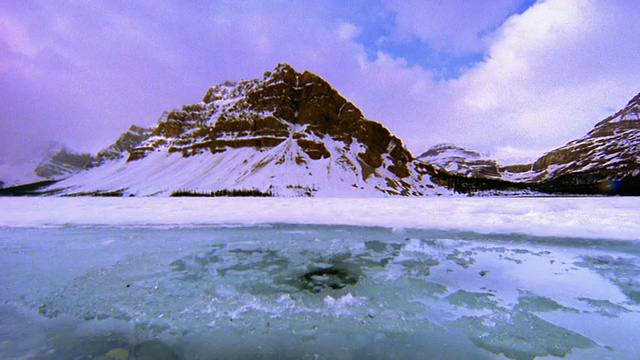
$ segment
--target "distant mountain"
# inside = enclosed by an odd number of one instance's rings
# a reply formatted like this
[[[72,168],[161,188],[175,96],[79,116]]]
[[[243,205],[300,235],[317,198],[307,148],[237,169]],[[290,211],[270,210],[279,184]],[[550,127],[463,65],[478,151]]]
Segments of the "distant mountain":
[[[47,180],[60,179],[70,176],[88,167],[94,160],[93,155],[82,153],[78,153],[69,149],[60,143],[52,143],[43,155],[41,160],[32,160],[22,163],[13,163],[5,161],[0,161],[0,180],[5,186],[15,186]]]
[[[429,163],[434,169],[433,181],[456,191],[466,193],[495,193],[496,189],[513,193],[529,191],[558,194],[607,194],[640,195],[640,94],[637,94],[623,109],[596,124],[593,130],[583,137],[547,153],[531,164],[501,166],[492,160],[481,156],[476,152],[451,145],[442,145],[434,147],[420,156],[419,160]]]
[[[574,191],[584,193],[610,192],[615,193],[630,193],[637,192],[640,184],[640,93],[629,102],[625,108],[596,124],[595,128],[585,136],[549,152],[533,163],[530,170],[523,172],[513,171],[510,177],[515,180],[539,183],[551,187],[555,187],[560,191]]]
[[[26,183],[43,180],[35,174],[34,169],[39,163],[39,161],[33,161],[18,163],[11,162],[4,159],[0,158],[0,188],[6,187],[10,187]]]
[[[207,195],[232,191],[239,193],[243,191],[278,196],[353,196],[420,195],[450,193],[447,189],[438,187],[416,170],[413,157],[400,140],[380,123],[367,119],[357,107],[342,96],[322,78],[308,71],[300,73],[287,64],[280,64],[271,72],[266,72],[263,78],[220,84],[209,89],[201,101],[166,113],[155,128],[149,130],[133,128],[111,147],[99,153],[94,167],[54,185],[59,194],[174,195]]]
[[[93,157],[89,154],[83,153],[78,153],[68,149],[63,144],[57,143],[53,143],[44,158],[36,167],[34,171],[37,176],[44,179],[57,179],[67,177],[87,168],[93,161]]]
[[[356,106],[341,95],[324,79],[308,71],[298,72],[286,64],[280,64],[272,71],[265,72],[263,78],[234,82],[228,81],[210,88],[201,101],[164,113],[154,128],[132,126],[111,145],[94,156],[73,153],[62,146],[52,149],[36,169],[37,178],[49,181],[19,187],[2,179],[0,195],[40,194],[115,196],[389,196],[395,195],[412,196],[463,194],[479,195],[568,194],[609,194],[640,195],[640,94],[634,97],[625,108],[598,123],[587,135],[549,152],[531,164],[503,166],[486,155],[451,144],[436,145],[416,158],[383,124],[366,118]]]
[[[465,177],[501,178],[498,162],[478,152],[460,147],[453,144],[441,144],[435,146],[418,156],[418,160],[428,164],[432,164],[438,170]]]

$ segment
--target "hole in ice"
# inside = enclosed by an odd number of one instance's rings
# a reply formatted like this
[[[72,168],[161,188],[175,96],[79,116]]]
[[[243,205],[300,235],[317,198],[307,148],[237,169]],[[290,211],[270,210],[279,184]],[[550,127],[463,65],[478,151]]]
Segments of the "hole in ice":
[[[336,290],[341,289],[349,285],[355,285],[358,280],[357,276],[344,270],[333,267],[327,267],[313,270],[306,273],[301,276],[300,279],[302,283],[302,289],[317,293],[325,289],[331,289]]]

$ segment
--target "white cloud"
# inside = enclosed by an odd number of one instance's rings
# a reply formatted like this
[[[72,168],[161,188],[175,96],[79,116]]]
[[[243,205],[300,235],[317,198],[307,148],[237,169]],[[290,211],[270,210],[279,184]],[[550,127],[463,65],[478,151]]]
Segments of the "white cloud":
[[[455,120],[466,124],[466,130],[454,140],[485,146],[492,143],[525,148],[551,148],[583,135],[601,118],[608,115],[611,108],[620,108],[633,95],[639,91],[640,77],[636,64],[640,63],[640,46],[636,40],[640,27],[635,20],[639,14],[637,10],[629,12],[610,2],[575,0],[549,0],[537,4],[521,15],[512,16],[499,30],[485,60],[449,84],[457,97],[450,104]],[[482,139],[473,134],[484,133]]]
[[[353,40],[360,32],[360,31],[356,25],[346,22],[345,22],[341,24],[340,25],[336,33],[339,39],[344,40]]]
[[[32,58],[38,55],[41,49],[29,38],[27,26],[11,16],[11,15],[0,9],[0,40],[5,43],[12,52]]]
[[[611,109],[619,109],[640,90],[640,72],[637,66],[640,62],[640,44],[636,36],[640,33],[639,10],[629,4],[590,0],[548,0],[537,4],[520,15],[514,15],[487,37],[488,45],[486,58],[462,74],[459,79],[435,81],[431,72],[388,53],[379,53],[374,59],[360,58],[360,65],[350,77],[352,85],[336,82],[353,101],[360,106],[368,117],[381,121],[404,140],[416,154],[439,142],[452,142],[505,158],[532,158],[585,134],[601,119],[611,114]],[[519,150],[523,156],[514,155]]]
[[[32,121],[2,120],[14,124],[15,131],[36,139],[37,132],[19,126],[48,120],[46,128],[55,128],[57,140],[84,142],[70,145],[84,151],[86,145],[107,145],[132,123],[150,126],[163,110],[199,100],[209,86],[224,81],[260,76],[280,62],[289,62],[300,71],[308,69],[324,77],[368,116],[385,124],[417,154],[438,142],[452,142],[486,152],[496,152],[511,157],[516,148],[527,151],[552,148],[585,134],[601,118],[623,105],[640,90],[639,8],[630,2],[609,2],[605,0],[546,0],[503,22],[505,15],[521,2],[504,0],[485,8],[475,2],[442,2],[442,11],[433,6],[436,2],[393,2],[398,28],[383,32],[366,28],[377,22],[360,22],[342,10],[339,17],[329,2],[304,3],[213,3],[206,9],[186,7],[178,4],[156,7],[154,1],[132,11],[107,2],[100,11],[60,7],[13,15],[48,25],[23,33],[22,52],[35,53],[28,44],[47,44],[48,49],[74,66],[62,70],[48,66],[43,51],[30,61],[15,66],[9,79],[27,95],[22,96],[0,90],[2,109],[13,109],[9,115],[27,113]],[[444,47],[443,51],[486,51],[486,58],[454,80],[437,80],[431,71],[388,51],[366,49],[363,38],[394,37],[393,31]],[[39,106],[20,109],[34,97],[42,101]],[[20,83],[26,73],[37,69],[27,86]],[[63,102],[65,111],[57,111]]]
[[[430,46],[437,49],[457,53],[483,52],[485,46],[483,39],[486,34],[490,33],[504,21],[508,15],[515,11],[523,0],[492,0],[491,2],[456,0],[439,1],[435,0],[389,0],[389,5],[396,13],[397,36],[404,37],[415,37],[425,42]]]

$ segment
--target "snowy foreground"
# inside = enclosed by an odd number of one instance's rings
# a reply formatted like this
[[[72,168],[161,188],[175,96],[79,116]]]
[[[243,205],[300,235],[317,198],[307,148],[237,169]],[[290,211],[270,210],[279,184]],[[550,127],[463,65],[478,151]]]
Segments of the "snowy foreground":
[[[640,238],[640,200],[633,197],[587,198],[504,198],[439,198],[435,197],[413,198],[344,199],[340,198],[58,198],[36,197],[32,198],[0,198],[0,227],[35,227],[65,225],[152,226],[163,225],[247,225],[283,223],[295,224],[375,226],[395,228],[419,228],[449,230],[465,230],[486,233],[515,233],[539,236],[557,236],[636,240]]]
[[[184,359],[270,358],[349,359],[522,359],[545,358],[596,359],[639,359],[637,336],[640,331],[640,204],[637,198],[462,198],[380,199],[114,198],[0,198],[0,358],[77,359],[101,358]]]

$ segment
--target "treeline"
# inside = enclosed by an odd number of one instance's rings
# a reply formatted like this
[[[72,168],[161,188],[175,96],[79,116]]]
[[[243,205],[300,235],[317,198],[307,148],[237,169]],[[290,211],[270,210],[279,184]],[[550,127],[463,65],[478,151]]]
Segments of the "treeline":
[[[43,195],[42,190],[49,186],[59,181],[57,180],[44,180],[42,181],[14,186],[0,188],[0,196],[32,196]]]
[[[470,195],[474,195],[478,192],[495,190],[500,191],[522,191],[531,190],[531,184],[525,183],[519,183],[502,180],[467,177],[443,173],[432,175],[432,180],[437,184],[445,187],[457,193]]]
[[[544,193],[557,196],[570,195],[608,195],[631,196],[640,196],[640,176],[628,176],[619,181],[607,181],[603,175],[587,173],[577,173],[567,174],[554,179],[540,182],[521,183],[495,179],[473,178],[442,173],[432,175],[432,180],[437,184],[461,194],[474,195],[479,192],[486,191],[528,191]]]
[[[175,191],[170,194],[170,197],[272,197],[275,195],[270,191],[261,191],[257,189],[234,189],[230,190],[226,189],[221,189],[219,190],[206,192],[190,190],[181,190]]]

